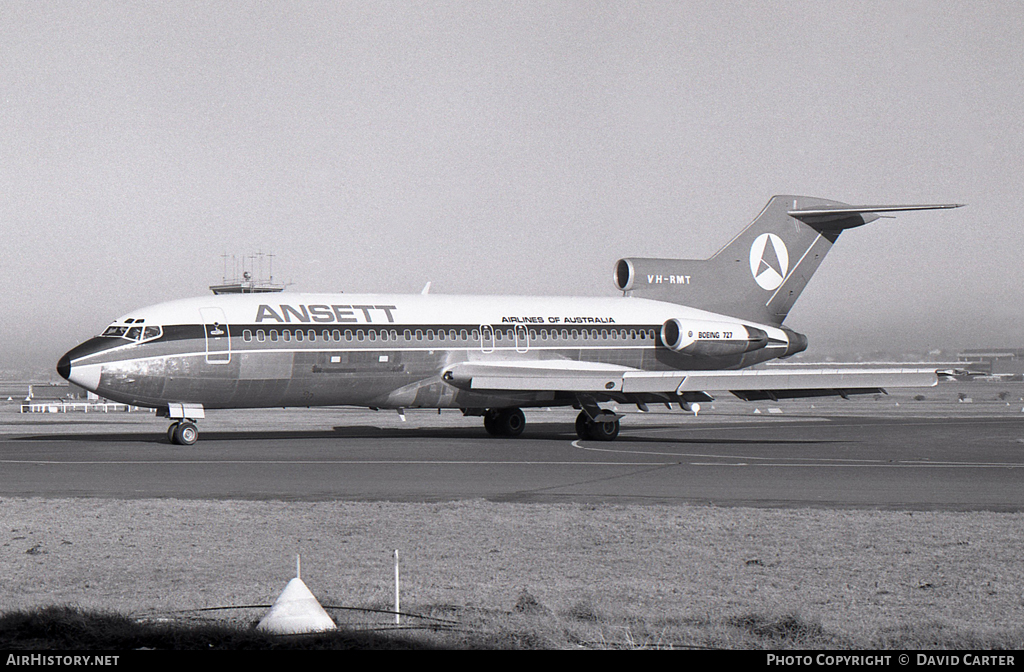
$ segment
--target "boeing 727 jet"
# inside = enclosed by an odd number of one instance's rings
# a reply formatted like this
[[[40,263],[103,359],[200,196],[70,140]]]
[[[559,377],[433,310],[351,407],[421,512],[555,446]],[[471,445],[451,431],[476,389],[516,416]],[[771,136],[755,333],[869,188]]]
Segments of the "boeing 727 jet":
[[[579,409],[575,432],[583,439],[612,440],[619,434],[621,416],[600,404],[674,404],[693,412],[722,390],[747,400],[873,393],[888,387],[935,385],[935,371],[891,369],[774,371],[749,367],[804,351],[808,338],[782,325],[795,301],[840,234],[892,212],[954,208],[959,204],[855,206],[818,198],[776,195],[753,221],[715,255],[705,260],[623,258],[614,265],[614,284],[624,295],[610,298],[289,293],[220,295],[172,301],[134,310],[114,321],[99,335],[75,347],[61,358],[56,368],[62,377],[106,399],[154,409],[172,422],[167,433],[172,443],[191,445],[199,438],[196,423],[210,409],[345,405],[387,409],[458,408],[467,416],[482,416],[485,430],[493,436],[519,436],[526,426],[522,408],[572,406]]]

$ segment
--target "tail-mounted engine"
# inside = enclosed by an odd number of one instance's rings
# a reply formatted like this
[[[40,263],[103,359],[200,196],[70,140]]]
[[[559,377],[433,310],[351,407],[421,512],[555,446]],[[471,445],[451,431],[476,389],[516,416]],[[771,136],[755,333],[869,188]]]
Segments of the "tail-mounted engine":
[[[736,355],[764,348],[769,344],[768,334],[763,330],[752,326],[726,322],[700,321],[683,321],[673,317],[665,322],[661,329],[661,340],[671,350],[689,355],[714,357]]]

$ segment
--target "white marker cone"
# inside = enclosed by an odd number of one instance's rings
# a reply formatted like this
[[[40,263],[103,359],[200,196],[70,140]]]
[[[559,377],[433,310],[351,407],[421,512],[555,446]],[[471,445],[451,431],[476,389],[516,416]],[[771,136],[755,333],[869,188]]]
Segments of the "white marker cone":
[[[336,629],[336,625],[300,578],[296,577],[289,582],[268,613],[257,625],[257,629],[275,634],[298,634],[323,631]]]

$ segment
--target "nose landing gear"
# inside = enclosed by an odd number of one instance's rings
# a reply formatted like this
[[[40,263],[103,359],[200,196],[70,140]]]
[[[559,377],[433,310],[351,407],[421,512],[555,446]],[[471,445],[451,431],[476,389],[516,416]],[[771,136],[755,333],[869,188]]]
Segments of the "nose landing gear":
[[[170,425],[167,433],[169,441],[173,444],[180,445],[192,445],[196,443],[199,437],[198,429],[194,422],[187,419],[183,419]]]
[[[157,417],[167,417],[173,421],[167,431],[168,440],[174,445],[192,445],[196,443],[199,437],[199,433],[195,423],[195,419],[201,419],[205,417],[205,412],[202,404],[194,403],[169,403],[166,408],[157,408]]]

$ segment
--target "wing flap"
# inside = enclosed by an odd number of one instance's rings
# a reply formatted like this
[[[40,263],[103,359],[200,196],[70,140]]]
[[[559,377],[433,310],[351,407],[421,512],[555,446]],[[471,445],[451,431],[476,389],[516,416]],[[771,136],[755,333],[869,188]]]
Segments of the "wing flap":
[[[509,391],[616,392],[625,394],[701,392],[714,391],[747,392],[750,398],[783,398],[797,396],[846,395],[856,391],[873,392],[886,388],[907,387],[929,387],[937,384],[936,370],[891,368],[885,369],[824,369],[778,370],[748,369],[736,371],[645,371],[621,366],[564,361],[539,361],[526,362],[465,362],[449,366],[442,376],[445,381],[462,389],[478,391]]]
[[[934,369],[908,369],[898,368],[876,369],[849,369],[830,368],[791,371],[779,370],[750,369],[735,371],[691,372],[681,384],[678,391],[715,389],[733,391],[822,389],[836,390],[863,388],[929,387],[937,384],[937,375]]]
[[[559,391],[582,392],[622,391],[623,373],[636,370],[620,366],[556,360],[546,361],[499,362],[464,362],[448,367],[441,378],[454,386],[467,390],[510,391]]]

